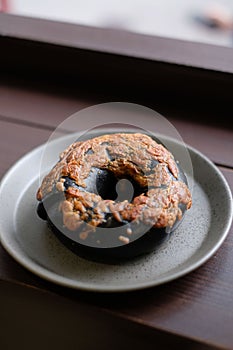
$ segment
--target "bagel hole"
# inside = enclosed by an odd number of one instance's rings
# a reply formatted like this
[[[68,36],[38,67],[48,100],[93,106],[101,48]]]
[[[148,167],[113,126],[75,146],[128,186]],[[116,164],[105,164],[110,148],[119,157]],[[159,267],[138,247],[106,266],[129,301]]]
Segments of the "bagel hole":
[[[101,170],[101,171],[96,178],[96,186],[98,194],[104,199],[106,199],[121,202],[125,200],[132,202],[134,198],[138,196],[143,193],[147,192],[148,188],[146,187],[142,188],[134,179],[129,176],[121,177],[117,177],[111,172],[107,170]]]
[[[128,176],[120,177],[116,177],[111,171],[104,169],[95,168],[93,167],[88,177],[85,182],[86,186],[85,188],[77,185],[74,180],[68,177],[64,177],[65,180],[64,185],[66,190],[70,187],[78,188],[86,192],[94,193],[100,196],[105,200],[111,200],[120,202],[126,200],[132,202],[134,198],[148,191],[148,187],[141,187],[132,177]]]
[[[104,199],[114,200],[115,201],[118,195],[116,191],[116,187],[118,180],[114,175],[114,174],[107,170],[105,170],[99,169],[99,170],[96,177],[96,184],[97,194],[101,196]]]

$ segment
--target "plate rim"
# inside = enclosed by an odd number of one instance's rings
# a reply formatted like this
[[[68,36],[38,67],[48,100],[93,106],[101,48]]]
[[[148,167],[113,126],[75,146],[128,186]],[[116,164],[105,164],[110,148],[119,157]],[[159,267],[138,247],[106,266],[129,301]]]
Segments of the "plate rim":
[[[218,167],[204,154],[195,148],[186,143],[182,143],[179,141],[161,134],[160,136],[178,144],[184,144],[187,148],[190,151],[206,162],[210,167],[218,176],[228,195],[227,198],[229,206],[229,214],[227,222],[224,225],[223,232],[216,243],[214,245],[207,253],[195,262],[177,272],[173,273],[169,276],[164,276],[152,281],[140,282],[129,284],[125,287],[121,285],[109,285],[105,284],[101,285],[95,285],[90,283],[73,280],[49,270],[35,262],[27,255],[21,255],[19,250],[17,251],[8,244],[7,240],[2,232],[1,221],[1,216],[0,219],[0,242],[9,255],[17,261],[21,265],[29,271],[43,279],[64,287],[91,292],[108,292],[112,293],[119,292],[127,292],[145,289],[161,285],[182,277],[195,270],[211,258],[220,247],[222,245],[228,234],[233,220],[233,200],[231,190],[226,179]],[[19,165],[19,164],[23,163],[40,152],[42,152],[47,142],[45,142],[25,154],[16,161],[5,173],[0,182],[0,199],[2,190],[8,179]],[[51,141],[54,143],[58,143],[70,137],[73,134],[68,134]]]

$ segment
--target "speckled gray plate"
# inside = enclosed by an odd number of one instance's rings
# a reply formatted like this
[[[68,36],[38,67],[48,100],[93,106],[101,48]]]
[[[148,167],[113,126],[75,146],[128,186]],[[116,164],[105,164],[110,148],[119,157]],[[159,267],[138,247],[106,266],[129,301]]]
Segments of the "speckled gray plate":
[[[193,193],[193,206],[187,213],[180,226],[163,245],[152,253],[126,263],[111,265],[96,263],[85,260],[75,255],[59,242],[55,236],[47,229],[46,223],[38,218],[36,212],[37,203],[35,196],[39,183],[40,161],[44,146],[42,146],[29,153],[17,162],[7,173],[1,183],[0,192],[0,231],[1,243],[13,258],[30,271],[47,280],[65,286],[89,291],[110,292],[115,292],[135,290],[157,285],[167,282],[182,276],[197,268],[213,255],[223,242],[229,230],[232,218],[232,199],[230,190],[226,181],[218,169],[202,154],[188,146],[194,170]],[[69,142],[68,136],[52,142],[49,146],[51,157],[48,161],[48,170],[57,160],[57,155]],[[166,145],[170,142],[170,150],[179,154],[180,144],[173,140],[166,140]],[[190,174],[184,169],[189,179]]]

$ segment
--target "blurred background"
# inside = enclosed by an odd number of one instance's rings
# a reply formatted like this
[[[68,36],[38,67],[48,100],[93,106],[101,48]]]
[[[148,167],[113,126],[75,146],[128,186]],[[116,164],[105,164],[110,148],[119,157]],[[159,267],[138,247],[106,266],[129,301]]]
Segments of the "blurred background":
[[[0,11],[17,15],[41,18],[78,24],[97,27],[104,27],[130,31],[138,33],[198,42],[202,42],[217,45],[231,47],[233,46],[233,0],[220,0],[216,1],[206,0],[125,0],[121,1],[117,0],[44,0],[37,1],[27,0],[0,0]]]

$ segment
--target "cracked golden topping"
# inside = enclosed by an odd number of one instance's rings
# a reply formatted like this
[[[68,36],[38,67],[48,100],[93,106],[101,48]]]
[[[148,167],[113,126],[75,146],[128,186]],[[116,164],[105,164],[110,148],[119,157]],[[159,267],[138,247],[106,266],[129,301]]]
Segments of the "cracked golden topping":
[[[41,201],[56,188],[57,192],[62,192],[66,195],[60,206],[64,225],[70,230],[76,230],[86,221],[93,228],[106,222],[106,215],[111,214],[117,222],[142,222],[147,225],[158,228],[165,227],[172,227],[177,219],[181,219],[182,215],[180,204],[184,205],[186,209],[190,208],[192,203],[191,194],[187,186],[179,177],[179,169],[173,155],[163,146],[145,134],[115,133],[117,134],[108,134],[84,141],[74,143],[61,153],[59,161],[44,179],[37,193],[37,199]],[[133,198],[131,202],[127,200],[120,202],[108,199],[104,199],[99,195],[88,190],[88,179],[94,168],[108,171],[113,174],[117,179],[126,178],[133,180],[141,189],[145,189],[142,193]],[[76,186],[64,187],[64,178],[70,178]]]

